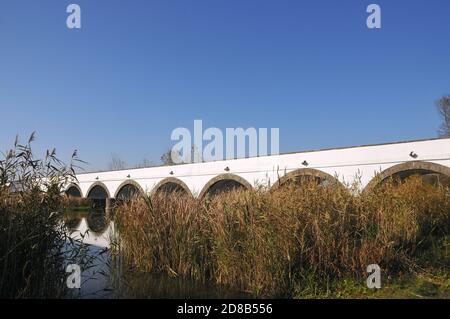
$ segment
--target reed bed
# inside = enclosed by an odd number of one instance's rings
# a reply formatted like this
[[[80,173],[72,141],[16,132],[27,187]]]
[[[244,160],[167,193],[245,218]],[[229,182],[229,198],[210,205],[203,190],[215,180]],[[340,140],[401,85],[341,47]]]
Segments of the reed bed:
[[[450,200],[448,188],[431,186],[418,177],[414,176],[401,183],[391,180],[371,192],[356,194],[341,186],[332,184],[324,187],[312,180],[298,185],[287,185],[274,191],[256,190],[235,190],[200,201],[187,196],[160,194],[151,198],[137,197],[115,209],[115,219],[120,235],[121,249],[124,259],[133,269],[145,272],[154,271],[224,285],[262,297],[293,297],[327,289],[335,283],[345,279],[365,280],[368,264],[379,264],[385,275],[414,271],[421,263],[425,252],[450,234]]]
[[[58,212],[62,205],[61,192],[62,186],[70,178],[74,177],[73,165],[67,166],[56,158],[55,151],[48,152],[43,159],[35,158],[31,148],[31,144],[35,138],[33,133],[27,143],[22,146],[17,139],[12,150],[7,151],[0,160],[0,298],[53,298],[65,296],[67,289],[65,283],[66,275],[63,263],[69,258],[64,255],[63,249],[67,239],[65,226],[60,222]],[[75,152],[72,160],[77,161]]]

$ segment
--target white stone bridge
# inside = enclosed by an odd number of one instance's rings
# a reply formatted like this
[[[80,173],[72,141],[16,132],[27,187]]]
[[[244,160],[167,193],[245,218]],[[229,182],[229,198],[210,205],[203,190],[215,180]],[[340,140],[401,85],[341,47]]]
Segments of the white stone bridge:
[[[278,155],[179,165],[87,173],[77,175],[77,180],[66,186],[67,195],[105,201],[108,207],[113,199],[126,198],[137,191],[151,194],[162,190],[169,191],[181,191],[201,199],[206,195],[237,187],[252,188],[250,187],[264,186],[269,188],[280,185],[290,180],[308,176],[323,181],[337,180],[345,185],[350,184],[359,177],[361,190],[366,190],[390,176],[404,177],[413,174],[421,174],[435,179],[442,178],[447,184],[450,177],[450,138],[444,138],[384,144],[308,151]],[[379,178],[373,179],[377,173]]]

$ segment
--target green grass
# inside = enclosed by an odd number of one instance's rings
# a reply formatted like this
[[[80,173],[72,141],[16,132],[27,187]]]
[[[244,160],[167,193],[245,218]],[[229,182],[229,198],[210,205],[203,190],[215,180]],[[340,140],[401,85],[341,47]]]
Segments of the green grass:
[[[299,288],[294,298],[321,298],[344,299],[437,299],[450,299],[450,279],[448,274],[435,274],[423,273],[412,275],[404,276],[398,279],[387,278],[383,278],[381,289],[368,289],[364,280],[344,279],[333,284],[325,290],[312,290],[310,285],[304,289]]]

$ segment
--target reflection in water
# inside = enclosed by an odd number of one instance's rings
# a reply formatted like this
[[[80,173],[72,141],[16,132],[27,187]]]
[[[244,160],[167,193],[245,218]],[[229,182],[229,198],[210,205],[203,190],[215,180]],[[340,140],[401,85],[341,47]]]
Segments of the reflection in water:
[[[75,240],[82,241],[84,244],[96,246],[100,248],[109,248],[114,234],[114,226],[113,222],[108,220],[107,214],[101,210],[95,210],[88,213],[82,212],[69,212],[63,215],[63,220],[70,233],[68,235]]]
[[[70,232],[76,231],[78,228],[82,220],[82,217],[78,215],[80,214],[75,213],[74,212],[72,217],[70,213],[69,216],[65,216],[64,217],[64,223]]]
[[[85,254],[82,258],[90,260],[87,269],[82,269],[82,282],[81,289],[70,291],[70,297],[85,298],[237,298],[248,297],[241,293],[216,286],[200,284],[194,281],[177,278],[171,278],[166,275],[141,273],[135,273],[128,269],[124,269],[121,257],[111,258],[110,249],[117,241],[118,236],[115,232],[113,221],[109,220],[109,215],[103,211],[96,210],[88,213],[82,212],[69,212],[63,215],[63,220],[69,231],[68,236],[82,245]],[[67,245],[68,249],[73,246]]]
[[[97,210],[97,211],[90,212],[86,218],[88,229],[97,234],[101,234],[104,233],[109,225],[109,223],[106,217],[106,212]]]
[[[96,210],[88,213],[86,212],[73,211],[65,213],[62,218],[68,230],[68,236],[75,244],[71,242],[67,242],[65,254],[69,264],[73,263],[72,259],[79,260],[78,264],[85,265],[85,269],[82,269],[81,280],[81,289],[74,289],[69,291],[69,297],[86,298],[99,298],[108,296],[107,290],[108,286],[110,269],[110,258],[109,249],[111,244],[114,240],[114,224],[108,220],[107,214],[103,211]],[[75,259],[71,250],[76,254]]]
[[[115,285],[116,289],[115,298],[152,298],[159,299],[163,298],[180,299],[188,298],[203,299],[232,298],[241,298],[246,297],[242,294],[222,287],[211,285],[204,285],[195,281],[177,278],[172,278],[166,275],[142,273],[137,274],[129,273],[124,273],[121,278],[121,282]]]

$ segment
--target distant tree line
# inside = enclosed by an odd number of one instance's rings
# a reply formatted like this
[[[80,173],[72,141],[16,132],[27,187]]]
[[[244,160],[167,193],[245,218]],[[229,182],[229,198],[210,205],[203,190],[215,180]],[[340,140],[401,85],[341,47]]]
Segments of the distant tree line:
[[[160,166],[160,165],[165,166],[176,165],[176,163],[174,162],[171,149],[169,149],[161,155],[159,164],[155,162],[145,158],[139,163],[134,165],[130,165],[116,154],[111,154],[111,159],[108,165],[108,170],[118,170],[134,168],[140,168]],[[198,151],[194,144],[192,151],[192,156],[194,156],[195,152],[199,152]],[[181,158],[181,154],[173,154],[179,158]],[[183,162],[181,160],[181,165]]]

